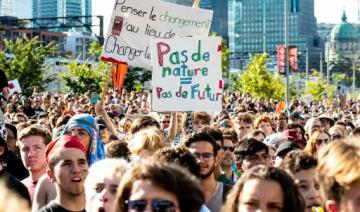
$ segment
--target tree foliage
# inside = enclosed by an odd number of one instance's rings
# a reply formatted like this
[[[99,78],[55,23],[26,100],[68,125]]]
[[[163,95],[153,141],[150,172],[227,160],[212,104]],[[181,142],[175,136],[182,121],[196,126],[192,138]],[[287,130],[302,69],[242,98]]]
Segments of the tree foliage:
[[[80,93],[84,93],[89,90],[92,90],[99,93],[103,87],[107,72],[110,66],[110,64],[100,61],[99,60],[99,56],[101,55],[102,47],[96,43],[92,43],[89,50],[86,61],[82,64],[75,62],[69,63],[67,66],[68,70],[69,71],[61,75],[62,80],[64,80],[66,89],[71,92]]]
[[[84,93],[90,89],[95,91],[99,93],[103,87],[106,75],[108,72],[111,64],[109,63],[102,62],[99,58],[102,52],[102,46],[95,42],[91,44],[91,45],[87,55],[87,59],[85,64],[79,64],[75,62],[68,64],[69,72],[62,75],[62,79],[65,81],[65,85],[68,91],[79,93]],[[132,68],[129,67],[126,76],[124,83],[124,88],[129,92],[133,90],[140,91],[143,87],[144,82],[151,80],[151,72],[138,67]]]
[[[315,80],[313,81],[309,81],[306,86],[305,94],[311,94],[315,100],[321,100],[324,96],[325,95],[328,97],[333,97],[333,92],[336,91],[336,86],[332,85],[327,85],[326,80],[327,79],[323,79],[322,76],[315,71],[313,74],[314,77],[315,75]]]
[[[231,76],[232,83],[234,90],[241,90],[241,91],[249,94],[254,97],[258,97],[266,99],[275,99],[279,100],[284,98],[285,92],[285,87],[279,75],[273,74],[266,69],[266,63],[268,59],[268,54],[255,54],[251,59],[251,63],[247,66],[247,70],[239,74],[239,80],[236,80],[234,76]]]
[[[124,83],[124,88],[129,92],[133,90],[140,91],[143,89],[143,84],[151,79],[152,74],[151,71],[143,69],[143,68],[136,67],[134,68],[129,68]]]
[[[31,95],[33,87],[37,85],[40,89],[44,89],[50,81],[55,80],[51,78],[46,78],[45,73],[46,75],[47,68],[45,65],[45,59],[49,56],[56,52],[57,46],[53,43],[43,46],[37,37],[30,39],[26,37],[20,37],[15,42],[10,40],[4,40],[4,50],[0,51],[0,68],[5,72],[7,76],[10,80],[14,79],[18,79],[23,93],[26,95]]]

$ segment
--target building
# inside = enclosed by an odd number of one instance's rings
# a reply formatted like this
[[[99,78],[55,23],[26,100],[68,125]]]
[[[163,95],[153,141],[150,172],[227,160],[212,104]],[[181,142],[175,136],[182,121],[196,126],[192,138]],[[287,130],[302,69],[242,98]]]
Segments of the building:
[[[0,0],[0,16],[14,16],[15,14],[15,0]]]
[[[73,30],[71,30],[65,34],[67,34],[67,36],[64,42],[64,49],[66,54],[70,55],[74,58],[78,58],[81,60],[85,60],[89,49],[91,44],[92,43],[97,41],[96,37],[92,36],[92,34],[87,32],[80,32]]]
[[[237,37],[241,42],[238,47],[240,52],[246,54],[263,52],[263,41],[266,45],[266,53],[275,54],[276,46],[284,43],[284,0],[242,0],[240,8],[241,23],[239,36]],[[304,51],[308,48],[312,49],[318,47],[319,39],[317,33],[316,19],[314,16],[314,0],[300,0],[300,11],[292,13],[289,5],[288,21],[288,39],[289,45],[296,45],[299,51]],[[265,21],[263,18],[264,15]]]
[[[33,4],[32,9],[33,9],[32,14],[34,18],[40,18],[59,17],[63,17],[92,15],[92,9],[91,5],[93,0],[33,0]],[[68,25],[75,24],[79,25],[77,20],[66,19],[68,20],[63,20],[67,23],[58,23],[59,27],[62,24],[66,24]],[[39,25],[45,27],[48,25],[53,24],[53,21],[49,20],[42,20]],[[84,18],[83,22],[91,26],[91,18]],[[81,31],[87,30],[82,27],[78,27],[76,30]],[[56,29],[56,31],[67,31],[66,27],[65,29]]]
[[[201,0],[200,3],[200,8],[206,9],[213,10],[213,17],[211,27],[210,29],[210,33],[216,33],[217,36],[220,36],[228,40],[229,37],[228,32],[228,1],[226,0],[221,1],[217,0]]]
[[[0,33],[0,49],[3,49],[4,45],[4,41],[5,39],[15,41],[17,38],[25,36],[29,39],[31,39],[37,36],[40,42],[45,45],[49,44],[50,42],[54,42],[59,47],[58,50],[60,55],[63,51],[64,38],[67,36],[63,33],[59,32],[53,32],[37,30],[27,29],[17,29],[18,25],[18,18],[9,16],[3,16],[1,17],[0,18],[0,25],[2,29]]]
[[[15,16],[20,19],[27,18],[32,18],[32,0],[15,0],[15,12],[14,16]]]
[[[334,26],[331,32],[327,45],[327,54],[329,58],[329,61],[335,61],[348,60],[352,61],[360,59],[360,49],[359,34],[357,28],[353,25],[347,22],[347,18],[344,10],[341,20],[341,23]]]
[[[284,0],[229,0],[229,41],[232,53],[239,58],[247,60],[251,54],[258,53],[267,52],[273,60],[276,55],[276,46],[285,44],[285,37]],[[322,52],[321,45],[321,41],[317,33],[316,19],[314,15],[314,0],[298,0],[298,4],[296,8],[290,6],[294,0],[288,0],[289,9],[288,10],[288,44],[292,46],[296,46],[298,50],[299,71],[304,71],[306,62],[306,51],[309,51],[309,62],[310,68],[320,69],[320,60]],[[236,8],[233,13],[230,8]],[[296,9],[296,11],[291,10]]]
[[[213,17],[211,26],[210,30],[210,34],[212,33],[216,33],[216,35],[228,39],[228,4],[227,0],[201,0],[199,6],[200,8],[204,9],[213,10]],[[187,6],[192,6],[192,5],[194,1],[192,0],[165,0],[165,1],[173,3],[175,3]]]

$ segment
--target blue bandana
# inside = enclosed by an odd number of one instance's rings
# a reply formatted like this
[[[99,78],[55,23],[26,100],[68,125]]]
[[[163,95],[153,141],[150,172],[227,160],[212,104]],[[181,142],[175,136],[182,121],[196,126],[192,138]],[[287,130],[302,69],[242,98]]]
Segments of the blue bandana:
[[[79,114],[72,117],[64,128],[61,134],[64,135],[66,131],[73,127],[79,127],[85,130],[89,133],[91,139],[90,142],[90,146],[88,152],[88,161],[89,165],[90,165],[97,161],[101,160],[105,158],[105,151],[103,142],[101,139],[99,135],[99,129],[97,124],[95,120],[91,115],[87,114]]]

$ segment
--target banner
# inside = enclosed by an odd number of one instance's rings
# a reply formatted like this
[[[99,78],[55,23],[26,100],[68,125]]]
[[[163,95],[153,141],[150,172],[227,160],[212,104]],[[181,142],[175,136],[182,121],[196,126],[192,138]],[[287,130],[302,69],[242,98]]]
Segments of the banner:
[[[213,12],[209,10],[198,9],[156,0],[116,0],[111,19],[108,34],[105,38],[101,60],[115,63],[126,62],[130,66],[140,67],[144,68],[151,69],[150,63],[151,59],[150,54],[150,38],[170,39],[176,37],[199,36],[208,36]]]
[[[151,53],[153,56],[151,62],[153,68],[152,79],[153,93],[152,91],[153,103],[153,107],[154,111],[207,111],[220,112],[222,108],[223,84],[221,70],[221,37],[190,37],[188,38],[177,38],[169,40],[163,39],[154,39],[151,43]]]
[[[285,75],[286,73],[286,50],[285,46],[281,45],[278,45],[277,48],[277,70],[279,74],[281,74]],[[297,47],[295,46],[289,46],[289,72],[293,71],[297,71],[298,68],[297,63]]]

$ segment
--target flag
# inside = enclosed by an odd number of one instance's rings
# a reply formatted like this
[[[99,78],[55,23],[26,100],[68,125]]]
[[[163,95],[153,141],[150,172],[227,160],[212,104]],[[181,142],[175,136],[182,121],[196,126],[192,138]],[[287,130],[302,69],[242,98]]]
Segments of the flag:
[[[115,65],[114,65],[112,70],[112,74],[114,90],[116,90],[120,91],[122,89],[123,85],[126,75],[128,69],[128,65],[124,63],[120,63]]]

